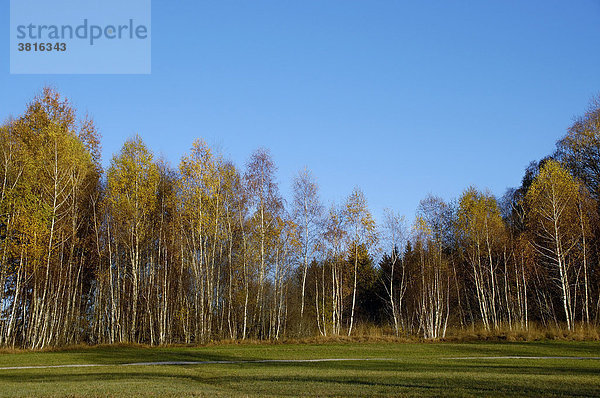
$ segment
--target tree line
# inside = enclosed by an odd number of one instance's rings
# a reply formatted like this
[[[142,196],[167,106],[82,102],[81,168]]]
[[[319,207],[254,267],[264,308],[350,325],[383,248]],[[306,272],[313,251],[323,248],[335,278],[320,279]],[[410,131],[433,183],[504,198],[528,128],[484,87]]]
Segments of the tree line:
[[[582,325],[598,327],[600,311],[599,242],[598,214],[600,203],[600,101],[594,101],[557,144],[557,152],[527,167],[521,185],[498,199],[487,190],[468,187],[457,200],[447,201],[431,195],[420,202],[415,220],[410,222],[393,210],[386,210],[382,222],[377,226],[362,190],[355,188],[341,205],[323,206],[316,178],[308,169],[301,170],[293,180],[293,197],[286,201],[278,190],[275,165],[267,149],[255,150],[242,169],[198,139],[176,167],[155,156],[138,136],[128,139],[104,171],[100,160],[100,136],[92,120],[78,117],[73,106],[55,91],[47,87],[28,105],[24,115],[6,121],[0,128],[0,345],[37,348],[82,343],[203,343],[215,340],[271,339],[318,335],[352,335],[358,325],[373,324],[399,335],[415,335],[430,339],[444,338],[449,328],[481,327],[491,332],[506,328],[526,331],[532,324],[573,329]]]

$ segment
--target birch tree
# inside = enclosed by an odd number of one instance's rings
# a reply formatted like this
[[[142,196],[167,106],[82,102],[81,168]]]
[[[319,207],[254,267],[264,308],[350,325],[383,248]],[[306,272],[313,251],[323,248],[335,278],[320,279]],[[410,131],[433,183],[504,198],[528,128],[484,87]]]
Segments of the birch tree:
[[[502,257],[502,246],[505,240],[505,227],[495,198],[488,193],[481,193],[471,186],[464,192],[459,201],[458,218],[458,229],[465,259],[470,266],[482,322],[487,330],[500,327],[498,307],[500,298],[498,275],[498,270]]]
[[[384,227],[385,235],[390,252],[389,257],[385,258],[382,262],[390,264],[390,272],[388,280],[384,280],[384,286],[389,298],[390,309],[394,325],[395,334],[399,336],[400,330],[400,319],[402,311],[402,301],[406,291],[405,278],[405,268],[398,250],[404,246],[407,239],[407,234],[404,217],[396,213],[389,209],[384,209]],[[398,279],[399,284],[395,284]],[[397,276],[399,271],[400,277]],[[399,265],[400,270],[397,269]]]
[[[120,340],[137,342],[141,340],[140,309],[145,304],[141,299],[144,292],[145,276],[149,270],[149,258],[145,257],[154,236],[152,215],[156,213],[159,178],[159,171],[152,154],[138,135],[125,142],[119,154],[113,157],[107,176],[107,190],[106,199],[109,213],[110,235],[108,239],[114,242],[114,255],[109,256],[109,267],[117,271],[111,275],[117,280],[110,282],[117,285],[115,296],[110,299],[118,304],[120,321],[118,334]]]
[[[302,331],[305,302],[306,279],[309,261],[315,250],[317,244],[316,240],[319,236],[319,228],[323,211],[323,207],[320,201],[318,191],[318,186],[315,178],[309,170],[305,167],[294,179],[293,188],[294,192],[293,211],[293,215],[298,229],[299,241],[301,248],[302,273],[301,292],[300,327],[300,334]]]
[[[98,187],[100,167],[91,152],[97,153],[97,133],[91,121],[82,122],[77,119],[75,109],[54,90],[46,88],[29,105],[24,115],[7,123],[0,133],[2,158],[1,171],[3,178],[0,200],[2,232],[2,262],[0,266],[0,307],[9,307],[0,313],[0,341],[38,348],[75,342],[81,338],[83,324],[82,311],[90,291],[84,288],[88,283],[94,261],[88,247],[90,226],[86,221],[92,209],[91,199]],[[7,285],[12,293],[10,298],[5,295]]]
[[[354,264],[352,300],[349,329],[348,330],[348,336],[351,335],[354,322],[354,315],[356,303],[357,281],[359,254],[359,246],[362,245],[367,250],[375,244],[377,239],[375,223],[369,210],[366,199],[363,193],[359,188],[355,188],[346,201],[345,210],[346,221],[349,233],[351,252],[354,260]]]
[[[580,190],[579,184],[566,169],[554,160],[549,160],[545,164],[539,174],[530,187],[526,197],[530,210],[530,225],[532,236],[531,243],[535,249],[540,262],[548,267],[559,286],[565,321],[569,330],[573,329],[575,316],[574,311],[575,292],[573,288],[574,269],[573,256],[581,237],[577,228],[580,224],[578,209]]]
[[[248,162],[245,177],[249,200],[253,208],[253,213],[251,217],[251,223],[253,227],[258,259],[258,290],[256,295],[255,330],[258,337],[265,337],[265,290],[266,278],[274,257],[274,246],[278,216],[283,209],[283,201],[279,194],[278,186],[275,179],[276,168],[268,151],[262,148],[255,151]]]
[[[348,233],[345,227],[344,210],[332,204],[326,217],[323,238],[326,244],[324,249],[331,265],[331,302],[332,306],[331,311],[331,333],[334,335],[340,335],[342,326],[344,309],[344,282],[343,255]],[[317,312],[317,323],[319,323],[319,318]]]
[[[419,257],[421,285],[420,283],[419,302],[417,308],[419,319],[419,327],[423,332],[425,338],[432,339],[443,338],[446,332],[450,310],[449,298],[450,284],[450,276],[447,258],[444,252],[452,220],[450,216],[450,207],[441,199],[431,195],[420,202],[416,220],[414,225],[415,249]]]

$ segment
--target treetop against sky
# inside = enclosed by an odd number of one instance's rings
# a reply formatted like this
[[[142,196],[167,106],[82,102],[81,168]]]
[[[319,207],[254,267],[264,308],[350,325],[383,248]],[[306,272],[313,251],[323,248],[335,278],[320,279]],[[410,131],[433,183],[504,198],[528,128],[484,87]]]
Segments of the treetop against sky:
[[[127,138],[139,133],[151,149],[175,165],[198,136],[241,167],[255,148],[268,147],[278,168],[277,177],[285,197],[291,197],[293,175],[306,165],[318,176],[324,201],[342,202],[355,185],[361,186],[378,220],[385,206],[410,216],[428,192],[447,198],[458,197],[466,186],[489,187],[495,195],[502,195],[507,186],[517,186],[527,163],[554,151],[554,144],[600,88],[600,53],[594,50],[600,41],[600,3],[591,0],[572,3],[554,1],[466,3],[434,3],[313,1],[291,2],[152,2],[152,71],[151,75],[9,75],[7,69],[0,76],[0,119],[23,114],[25,104],[46,85],[52,85],[94,120],[102,136],[102,160],[105,167]],[[0,40],[0,54],[8,54],[8,40]],[[8,24],[8,10],[2,14]]]

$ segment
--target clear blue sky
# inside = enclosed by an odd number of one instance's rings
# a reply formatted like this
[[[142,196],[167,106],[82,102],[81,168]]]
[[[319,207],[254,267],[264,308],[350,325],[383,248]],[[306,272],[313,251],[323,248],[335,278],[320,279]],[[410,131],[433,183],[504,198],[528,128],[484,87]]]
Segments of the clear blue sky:
[[[341,202],[356,185],[364,190],[375,216],[380,219],[383,208],[390,207],[412,217],[419,201],[430,192],[451,200],[472,184],[501,196],[507,187],[518,185],[527,162],[553,152],[555,143],[575,117],[583,112],[592,96],[600,92],[600,1],[458,1],[454,2],[346,1],[152,1],[152,74],[147,76],[101,75],[9,75],[8,28],[3,30],[4,39],[0,39],[0,119],[23,113],[26,103],[45,85],[52,85],[94,118],[101,132],[105,165],[128,137],[138,132],[157,154],[163,154],[175,166],[196,137],[202,137],[241,167],[256,147],[268,146],[279,169],[278,176],[282,193],[289,198],[292,176],[306,164],[319,178],[323,200]],[[8,27],[8,0],[0,0],[0,24]]]

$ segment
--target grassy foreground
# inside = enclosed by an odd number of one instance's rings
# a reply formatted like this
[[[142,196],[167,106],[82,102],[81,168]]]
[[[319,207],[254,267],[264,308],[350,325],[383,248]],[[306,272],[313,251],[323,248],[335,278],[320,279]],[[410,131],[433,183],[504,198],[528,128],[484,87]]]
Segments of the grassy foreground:
[[[600,356],[600,342],[543,341],[520,343],[358,343],[222,345],[199,347],[148,348],[121,346],[98,347],[49,352],[26,352],[0,353],[0,367],[76,364],[99,364],[108,366],[90,367],[15,369],[0,369],[0,396],[162,396],[415,396],[600,396],[600,359],[456,359],[460,357],[500,356],[526,356],[581,357]],[[201,364],[189,365],[142,365],[118,366],[125,363],[164,361],[194,361],[284,359],[311,359],[316,358],[379,358],[379,360],[338,362]]]

